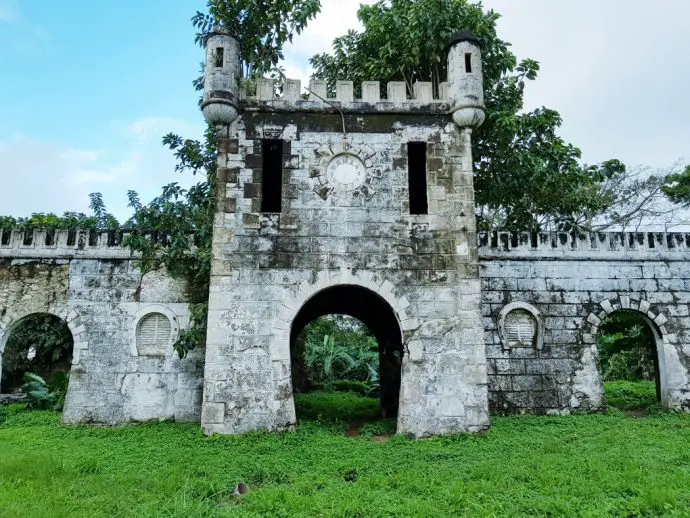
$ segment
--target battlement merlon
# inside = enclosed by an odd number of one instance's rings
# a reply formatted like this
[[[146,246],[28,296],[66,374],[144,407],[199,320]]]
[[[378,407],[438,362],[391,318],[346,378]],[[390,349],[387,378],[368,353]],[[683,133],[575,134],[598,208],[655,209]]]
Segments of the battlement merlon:
[[[420,113],[450,114],[457,127],[468,130],[479,127],[485,119],[482,58],[479,39],[465,30],[454,35],[448,46],[448,81],[440,84],[437,98],[431,82],[417,82],[410,86],[410,92],[406,82],[394,81],[386,84],[386,98],[381,100],[381,86],[379,81],[364,81],[361,85],[361,98],[354,99],[354,83],[350,81],[336,81],[335,97],[329,97],[326,80],[314,80],[310,82],[308,98],[304,100],[301,82],[291,78],[285,81],[282,94],[277,94],[275,80],[268,78],[262,78],[255,82],[241,81],[240,55],[238,41],[223,30],[215,30],[206,40],[204,91],[202,110],[207,122],[218,125],[228,125],[235,121],[243,110],[251,111],[319,112],[336,110],[358,113]]]
[[[129,233],[125,231],[100,231],[80,229],[60,230],[37,229],[24,231],[20,230],[0,229],[0,258],[21,259],[131,259],[139,257],[130,248],[121,246],[122,241]],[[167,238],[163,233],[148,232],[144,235],[156,242],[165,243]]]
[[[556,232],[531,233],[525,232],[495,232],[478,232],[478,253],[480,261],[495,260],[523,260],[552,259],[577,261],[585,259],[630,261],[631,259],[642,260],[690,261],[690,233],[674,232],[605,232],[578,234],[574,233]]]
[[[386,84],[387,97],[381,98],[380,81],[364,81],[361,86],[362,98],[354,98],[354,83],[350,81],[336,81],[335,97],[329,96],[326,80],[310,80],[308,91],[302,88],[301,80],[288,79],[284,82],[282,95],[276,95],[275,79],[263,78],[255,82],[247,83],[240,90],[240,98],[243,109],[249,111],[281,111],[312,112],[332,111],[339,109],[345,112],[404,113],[415,112],[449,114],[450,106],[448,99],[447,83],[442,83],[439,89],[440,95],[435,98],[432,82],[415,82],[409,96],[406,82],[390,82]],[[308,98],[304,98],[302,93],[308,93]],[[246,95],[248,90],[255,95]]]

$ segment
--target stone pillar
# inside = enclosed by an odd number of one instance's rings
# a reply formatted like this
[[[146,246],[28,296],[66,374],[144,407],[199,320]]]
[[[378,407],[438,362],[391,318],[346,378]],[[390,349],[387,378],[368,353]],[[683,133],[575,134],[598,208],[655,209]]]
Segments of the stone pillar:
[[[443,159],[445,166],[451,169],[452,187],[439,210],[439,216],[447,222],[448,234],[453,244],[452,270],[449,274],[456,312],[441,319],[442,311],[434,311],[406,342],[409,351],[404,360],[399,432],[421,437],[440,434],[483,431],[489,427],[487,363],[482,323],[473,185],[472,130],[484,121],[481,55],[477,38],[468,33],[459,33],[452,40],[448,58],[448,91],[453,121],[459,129],[455,132],[453,148]],[[450,300],[447,293],[439,290],[438,300]]]

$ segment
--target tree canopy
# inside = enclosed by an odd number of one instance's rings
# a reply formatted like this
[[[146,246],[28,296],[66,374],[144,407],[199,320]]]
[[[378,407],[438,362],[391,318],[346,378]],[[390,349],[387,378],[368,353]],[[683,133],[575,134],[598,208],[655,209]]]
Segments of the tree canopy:
[[[364,80],[405,81],[410,88],[415,81],[431,81],[436,89],[446,77],[446,46],[453,32],[469,29],[479,37],[483,50],[487,121],[475,132],[473,142],[478,228],[523,231],[555,230],[592,230],[629,226],[651,216],[668,213],[667,198],[677,204],[690,207],[690,166],[681,174],[675,168],[657,175],[631,173],[618,159],[593,166],[582,165],[580,150],[557,135],[562,120],[557,111],[544,107],[530,111],[524,111],[524,94],[527,84],[537,78],[540,64],[531,59],[518,60],[508,44],[497,36],[496,23],[500,15],[468,0],[381,0],[371,5],[362,5],[357,13],[364,30],[350,31],[334,40],[332,53],[312,56],[313,74],[331,84],[340,79],[353,80],[357,86]],[[134,215],[121,226],[106,210],[100,193],[91,194],[91,214],[65,213],[62,217],[39,213],[27,218],[0,217],[0,228],[124,228],[131,231],[124,244],[142,255],[139,261],[142,274],[164,266],[174,277],[186,280],[191,302],[192,323],[175,344],[181,357],[198,345],[204,345],[211,258],[217,147],[214,131],[210,127],[201,141],[168,134],[162,141],[176,156],[178,172],[187,171],[200,176],[200,181],[188,190],[173,182],[163,187],[161,195],[144,205],[135,191],[127,193]],[[301,32],[320,10],[320,0],[208,0],[206,13],[197,12],[191,20],[197,31],[196,42],[202,44],[211,30],[219,24],[239,39],[245,79],[267,74],[280,76],[284,45]],[[139,231],[158,230],[168,234],[165,244],[148,239]],[[203,80],[197,79],[192,83],[199,90]]]
[[[452,34],[460,30],[469,30],[479,37],[483,51],[485,92],[487,113],[486,123],[475,132],[473,148],[476,172],[475,191],[480,228],[514,230],[577,229],[606,211],[612,203],[611,193],[600,188],[604,180],[623,175],[626,168],[618,161],[613,160],[599,166],[589,167],[580,164],[581,151],[557,135],[562,120],[557,111],[545,107],[524,112],[524,93],[527,83],[537,78],[539,64],[533,59],[518,60],[508,44],[497,35],[496,23],[500,15],[492,10],[485,11],[480,3],[472,3],[467,0],[381,0],[371,5],[361,5],[357,15],[364,28],[361,32],[352,30],[334,40],[332,53],[315,55],[310,59],[316,76],[334,85],[336,80],[353,80],[356,84],[366,80],[405,81],[411,91],[414,81],[431,81],[435,90],[446,77],[446,47]]]

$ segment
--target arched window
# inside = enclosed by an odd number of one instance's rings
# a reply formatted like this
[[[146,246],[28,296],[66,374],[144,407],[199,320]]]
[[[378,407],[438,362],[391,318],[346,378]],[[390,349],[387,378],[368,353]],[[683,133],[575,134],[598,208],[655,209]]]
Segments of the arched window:
[[[522,309],[517,309],[508,313],[505,319],[505,337],[509,347],[532,347],[534,343],[534,339],[536,334],[536,324],[535,319],[531,313]]]
[[[543,344],[543,323],[542,318],[538,310],[533,306],[529,304],[521,302],[515,302],[505,306],[500,312],[498,321],[499,327],[499,333],[504,349],[509,349],[517,347],[533,347],[537,349],[541,349]]]
[[[161,356],[165,354],[171,339],[172,331],[171,323],[168,317],[161,313],[154,312],[148,314],[141,318],[137,326],[136,335],[136,342],[139,355],[148,356]]]

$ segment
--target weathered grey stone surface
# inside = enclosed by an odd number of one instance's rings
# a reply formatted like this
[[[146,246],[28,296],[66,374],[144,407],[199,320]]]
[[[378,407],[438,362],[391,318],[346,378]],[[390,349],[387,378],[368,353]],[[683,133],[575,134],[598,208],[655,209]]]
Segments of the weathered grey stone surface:
[[[589,411],[602,409],[605,404],[597,362],[598,356],[595,343],[599,322],[612,312],[623,309],[639,312],[655,332],[658,354],[662,404],[671,409],[690,410],[690,323],[688,308],[690,294],[690,234],[612,233],[578,236],[554,233],[534,235],[524,234],[495,233],[479,235],[480,274],[482,282],[482,302],[492,410],[499,412],[567,413],[571,411]],[[516,301],[526,302],[534,306],[543,316],[544,336],[541,350],[531,347],[506,349],[501,342],[497,326],[498,314],[505,305]]]
[[[595,339],[602,319],[618,309],[639,312],[656,335],[662,403],[668,408],[690,411],[690,234],[478,234],[475,228],[471,134],[483,119],[481,56],[473,38],[459,38],[449,52],[449,78],[435,98],[429,83],[417,83],[409,93],[404,83],[390,83],[384,100],[378,82],[364,82],[357,100],[353,82],[339,81],[331,98],[325,82],[312,81],[309,98],[302,100],[299,81],[287,80],[279,97],[271,80],[260,80],[249,95],[238,85],[238,48],[233,38],[219,32],[209,39],[203,114],[218,127],[219,153],[207,346],[179,361],[171,346],[177,334],[188,322],[188,305],[183,286],[160,271],[141,276],[128,250],[120,248],[121,234],[80,231],[0,232],[0,359],[12,326],[29,314],[47,312],[65,319],[75,339],[74,357],[64,416],[66,423],[117,423],[155,419],[199,420],[205,433],[242,433],[252,430],[289,430],[296,422],[291,371],[299,372],[299,334],[307,323],[322,314],[347,313],[369,325],[380,344],[382,409],[398,412],[398,432],[417,437],[484,430],[489,426],[489,408],[502,413],[522,412],[556,414],[597,411],[605,407]],[[282,139],[281,212],[262,212],[262,185],[267,174],[262,153],[264,140]],[[428,214],[410,215],[408,142],[426,142]],[[158,337],[158,321],[167,334]]]
[[[300,331],[300,312],[317,294],[328,311],[355,314],[368,325],[376,325],[377,314],[363,314],[339,295],[344,287],[359,287],[363,296],[371,291],[385,302],[383,313],[392,311],[398,326],[388,339],[401,344],[402,368],[397,431],[418,437],[463,431],[480,431],[489,427],[486,364],[481,324],[472,177],[471,128],[482,121],[473,121],[458,129],[447,107],[419,85],[415,99],[407,100],[405,83],[388,84],[389,99],[383,103],[371,85],[362,85],[362,100],[354,101],[352,83],[338,82],[336,97],[340,113],[321,99],[327,96],[325,84],[313,82],[311,100],[298,100],[299,83],[289,81],[284,99],[275,99],[272,81],[259,81],[255,98],[245,98],[238,120],[221,127],[217,202],[202,415],[202,428],[208,433],[239,433],[259,429],[289,429],[296,423],[291,383],[291,335]],[[261,212],[262,139],[283,140],[282,208],[279,214]],[[409,214],[408,142],[426,142],[428,215]],[[338,157],[359,165],[360,180],[344,184],[334,177],[332,161]],[[476,99],[471,110],[480,111],[481,99]],[[478,61],[480,50],[471,44]],[[309,317],[322,314],[315,308]],[[454,88],[464,88],[459,79]]]
[[[45,245],[45,233],[37,232],[28,246],[20,233],[15,233],[0,249],[0,362],[6,340],[15,324],[28,315],[35,313],[51,313],[65,320],[74,338],[73,362],[63,420],[69,423],[92,422],[113,424],[130,421],[157,419],[199,420],[203,366],[203,351],[197,351],[180,361],[172,347],[172,336],[164,355],[157,357],[139,356],[136,344],[136,325],[140,317],[151,312],[164,313],[173,323],[173,332],[188,322],[188,304],[181,286],[161,272],[153,272],[141,278],[128,251],[116,246],[109,246],[107,233],[92,239],[92,245],[82,242],[81,250],[77,240],[67,246],[68,232],[58,232],[55,245]]]

